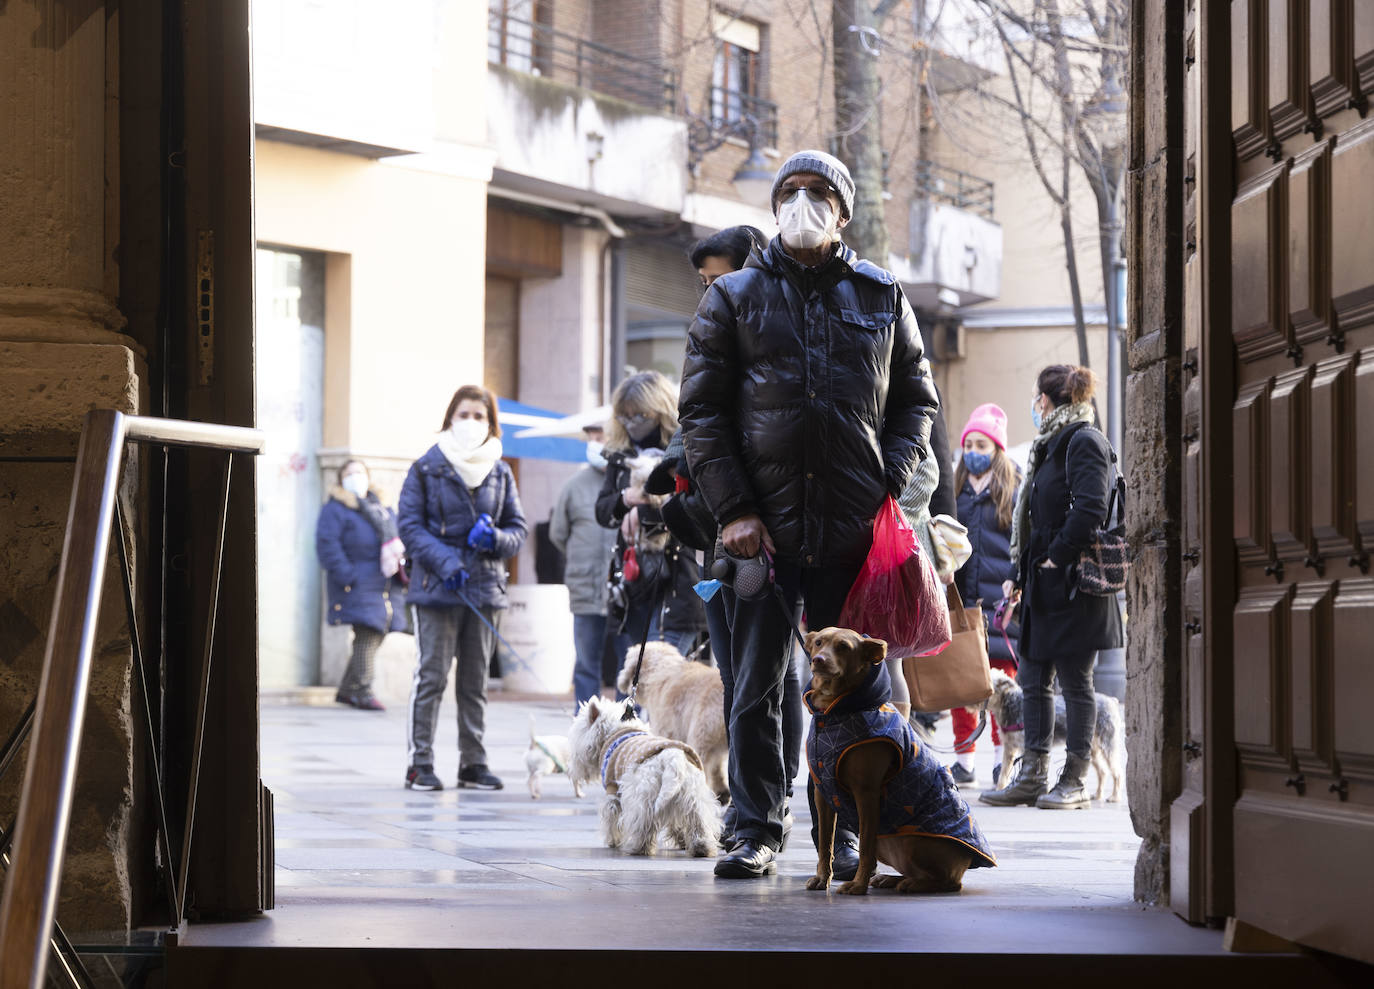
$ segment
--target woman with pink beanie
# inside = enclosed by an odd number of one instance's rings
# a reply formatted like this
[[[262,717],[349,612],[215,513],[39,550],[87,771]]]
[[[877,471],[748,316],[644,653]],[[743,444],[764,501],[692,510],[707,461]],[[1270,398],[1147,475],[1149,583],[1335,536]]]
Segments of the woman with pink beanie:
[[[990,665],[1014,677],[1016,673],[1016,626],[1012,626],[1005,636],[993,628],[993,611],[1002,594],[1002,585],[1012,574],[1010,547],[1014,503],[1022,471],[1006,453],[1007,416],[999,406],[989,403],[976,407],[959,437],[962,454],[954,476],[959,521],[966,525],[973,552],[953,580],[966,607],[981,599],[987,621]],[[951,771],[956,783],[974,784],[974,741],[956,745],[956,761]],[[965,707],[951,711],[955,741],[971,736],[978,721]],[[991,731],[995,754],[993,783],[1000,777],[1002,749],[998,725],[991,720]]]

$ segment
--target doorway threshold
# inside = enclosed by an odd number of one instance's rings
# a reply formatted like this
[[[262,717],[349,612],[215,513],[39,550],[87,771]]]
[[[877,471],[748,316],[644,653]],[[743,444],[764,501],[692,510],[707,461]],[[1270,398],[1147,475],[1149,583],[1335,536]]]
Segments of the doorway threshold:
[[[722,976],[837,980],[861,984],[939,974],[1015,979],[1020,986],[1091,974],[1119,986],[1231,976],[1255,985],[1341,985],[1340,974],[1324,956],[1225,952],[1220,931],[1189,926],[1169,911],[1132,902],[1132,877],[1138,844],[1124,804],[1094,803],[1092,810],[1066,813],[980,806],[972,789],[965,793],[1000,862],[998,868],[969,871],[962,893],[912,897],[876,890],[861,898],[803,888],[815,867],[803,788],[792,801],[797,828],[775,876],[749,881],[715,879],[711,862],[674,850],[639,858],[604,848],[596,835],[598,791],[576,799],[565,776],[543,777],[541,800],[530,799],[523,762],[532,716],[538,733],[566,733],[571,702],[492,697],[485,738],[492,768],[507,781],[504,791],[405,791],[404,710],[399,704],[384,712],[263,702],[263,781],[275,792],[277,907],[248,921],[189,924],[168,952],[169,985],[268,987],[278,985],[450,985],[456,976],[578,983],[609,977],[643,979],[658,985],[708,985]],[[437,772],[448,782],[456,775],[455,713],[449,700],[440,713]],[[992,747],[984,742],[976,760],[977,779],[990,783]]]

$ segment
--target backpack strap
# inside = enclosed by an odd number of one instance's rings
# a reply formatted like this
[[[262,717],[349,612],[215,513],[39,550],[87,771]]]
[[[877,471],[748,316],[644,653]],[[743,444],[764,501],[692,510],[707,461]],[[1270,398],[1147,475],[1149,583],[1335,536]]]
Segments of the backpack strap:
[[[1108,439],[1109,458],[1115,475],[1115,482],[1111,490],[1105,517],[1102,528],[1108,530],[1115,528],[1112,523],[1113,512],[1117,513],[1117,526],[1124,526],[1124,507],[1127,488],[1125,478],[1118,466],[1118,455]],[[1066,471],[1067,450],[1075,435],[1083,429],[1094,430],[1105,438],[1105,434],[1093,424],[1087,422],[1081,429],[1075,429],[1073,434],[1057,445],[1054,456],[1062,471]],[[1070,489],[1070,507],[1072,507],[1072,493]]]

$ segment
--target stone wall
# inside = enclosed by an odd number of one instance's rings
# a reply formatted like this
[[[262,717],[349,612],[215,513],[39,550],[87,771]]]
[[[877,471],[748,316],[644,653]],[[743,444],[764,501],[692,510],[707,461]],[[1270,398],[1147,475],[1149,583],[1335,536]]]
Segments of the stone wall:
[[[0,231],[0,410],[0,655],[0,737],[6,737],[37,694],[66,530],[77,446],[86,411],[97,407],[135,413],[144,408],[147,373],[141,346],[123,332],[126,322],[118,308],[120,204],[118,17],[101,4],[32,0],[0,6]],[[96,640],[57,917],[70,932],[128,930],[135,910],[136,860],[142,763],[130,694],[131,652],[116,555],[112,546]],[[7,825],[17,811],[28,748],[0,786],[0,817]],[[137,466],[125,472],[127,483],[137,483]]]
[[[1136,554],[1128,590],[1127,706],[1128,792],[1133,824],[1142,841],[1136,864],[1135,895],[1145,903],[1167,903],[1169,894],[1169,811],[1181,788],[1182,590],[1179,527],[1182,516],[1181,371],[1183,276],[1181,243],[1183,150],[1181,67],[1183,5],[1141,1],[1133,7],[1131,30],[1130,170],[1126,207],[1128,222],[1124,252],[1129,259],[1128,372],[1124,439],[1128,486],[1128,535]]]

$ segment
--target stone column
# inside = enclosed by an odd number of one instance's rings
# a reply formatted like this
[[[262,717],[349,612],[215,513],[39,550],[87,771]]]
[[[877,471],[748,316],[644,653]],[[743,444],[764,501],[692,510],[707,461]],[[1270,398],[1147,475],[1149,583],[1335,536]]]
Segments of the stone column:
[[[75,453],[84,415],[92,407],[139,412],[146,378],[144,358],[118,310],[119,171],[117,24],[99,0],[12,0],[0,4],[0,318],[0,527],[0,734],[8,734],[38,687],[70,497]],[[136,781],[129,684],[131,655],[116,564],[108,570],[57,919],[68,931],[126,930],[131,920],[128,846]],[[7,820],[17,805],[23,761],[0,784],[0,806]]]
[[[1134,828],[1142,839],[1135,872],[1135,899],[1150,903],[1168,903],[1170,803],[1181,793],[1182,585],[1178,519],[1182,518],[1181,451],[1181,368],[1183,293],[1181,189],[1183,167],[1182,4],[1138,2],[1131,8],[1131,56],[1130,169],[1126,207],[1128,225],[1123,249],[1128,258],[1127,381],[1125,412],[1125,459],[1128,477],[1128,535],[1136,554],[1127,590],[1129,623],[1127,656],[1128,795]]]

